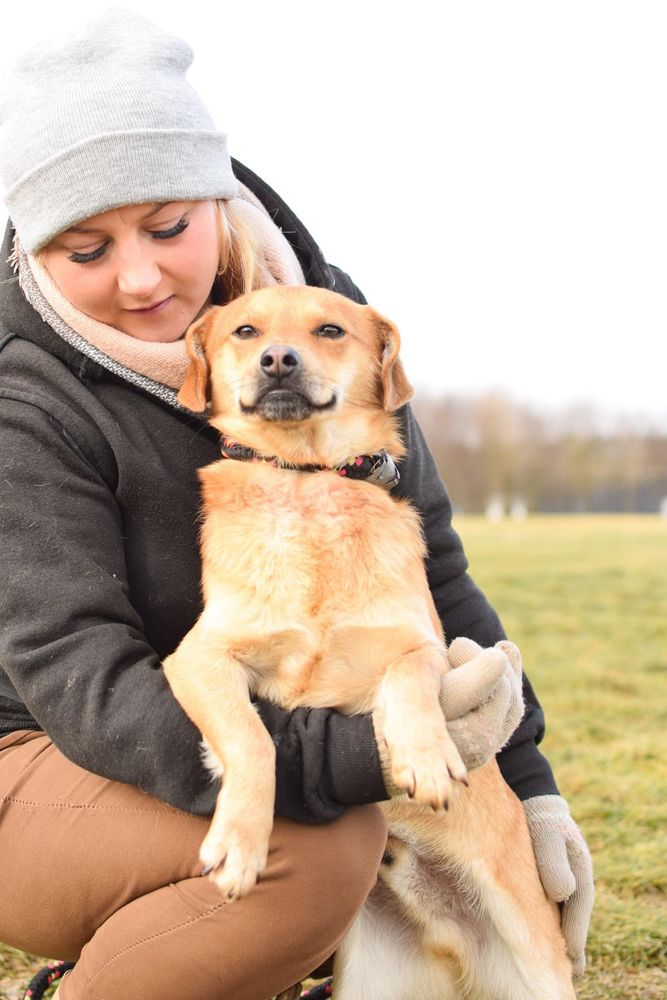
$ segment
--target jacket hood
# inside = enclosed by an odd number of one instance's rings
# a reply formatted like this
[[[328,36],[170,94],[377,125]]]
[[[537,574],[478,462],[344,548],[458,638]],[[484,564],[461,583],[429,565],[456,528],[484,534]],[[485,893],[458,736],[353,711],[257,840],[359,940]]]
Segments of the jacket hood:
[[[176,392],[143,376],[130,372],[116,374],[90,356],[90,351],[83,352],[76,347],[77,336],[62,338],[40,315],[25,297],[19,285],[19,280],[8,260],[13,250],[14,228],[9,219],[0,251],[0,338],[12,335],[28,340],[64,362],[78,377],[96,381],[110,378],[121,377],[175,405]],[[332,289],[335,284],[335,277],[315,241],[295,214],[268,184],[240,162],[233,160],[234,172],[238,180],[258,198],[293,249],[300,264],[307,284]]]

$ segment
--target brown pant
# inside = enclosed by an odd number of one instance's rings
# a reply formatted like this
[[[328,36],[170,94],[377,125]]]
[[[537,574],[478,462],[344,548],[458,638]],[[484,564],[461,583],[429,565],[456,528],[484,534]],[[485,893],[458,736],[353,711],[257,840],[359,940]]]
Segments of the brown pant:
[[[100,778],[67,761],[44,734],[21,732],[0,738],[0,941],[36,954],[78,961],[74,970],[61,982],[60,1000],[266,1000],[308,974],[334,951],[374,883],[385,843],[386,827],[377,806],[353,808],[331,825],[308,826],[277,818],[273,832],[267,873],[247,897],[227,905],[209,879],[195,876],[198,849],[208,822],[171,807],[130,786]]]

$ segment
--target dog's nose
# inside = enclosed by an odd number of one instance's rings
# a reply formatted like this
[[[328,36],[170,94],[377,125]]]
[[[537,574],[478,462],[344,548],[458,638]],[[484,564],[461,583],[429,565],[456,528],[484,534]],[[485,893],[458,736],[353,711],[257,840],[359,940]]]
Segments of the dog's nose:
[[[279,344],[268,347],[262,354],[260,358],[260,367],[264,374],[270,377],[283,378],[292,374],[300,368],[301,360],[298,352],[292,346]]]

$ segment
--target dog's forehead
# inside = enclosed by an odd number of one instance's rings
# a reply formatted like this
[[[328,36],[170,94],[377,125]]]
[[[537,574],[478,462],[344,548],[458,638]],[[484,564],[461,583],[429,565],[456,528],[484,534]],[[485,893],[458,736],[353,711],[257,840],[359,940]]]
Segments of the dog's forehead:
[[[360,322],[364,308],[339,294],[328,290],[303,286],[284,286],[259,290],[236,300],[225,308],[227,322],[235,327],[244,324],[275,330],[285,327],[310,328],[327,323],[352,324]]]

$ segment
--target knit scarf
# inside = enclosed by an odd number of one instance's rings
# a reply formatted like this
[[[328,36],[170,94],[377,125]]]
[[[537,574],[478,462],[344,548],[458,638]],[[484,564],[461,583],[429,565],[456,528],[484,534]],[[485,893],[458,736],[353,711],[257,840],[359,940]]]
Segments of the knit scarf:
[[[189,363],[183,339],[170,343],[155,343],[138,340],[79,311],[65,298],[47,271],[36,258],[24,251],[17,236],[11,260],[18,269],[19,283],[26,298],[44,320],[62,339],[102,367],[177,407],[176,397]],[[257,237],[258,247],[276,284],[294,285],[305,284],[303,273],[292,248],[260,202],[245,186],[239,184],[239,195],[234,201],[234,206],[251,226]]]

